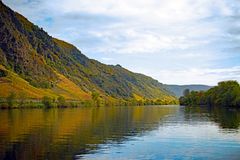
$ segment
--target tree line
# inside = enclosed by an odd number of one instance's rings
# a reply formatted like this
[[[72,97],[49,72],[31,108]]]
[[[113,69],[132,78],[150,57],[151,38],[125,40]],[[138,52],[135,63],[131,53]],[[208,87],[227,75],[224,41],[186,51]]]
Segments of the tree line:
[[[240,86],[238,82],[236,81],[231,80],[229,81],[225,81],[219,82],[217,86],[213,87],[206,91],[191,91],[188,89],[184,90],[183,94],[184,95],[180,97],[179,100],[180,105],[185,105],[189,106],[194,105],[201,105],[214,106],[233,107],[239,107],[240,109]]]
[[[15,92],[10,92],[10,94],[5,98],[0,98],[0,108],[4,109],[5,108],[56,108],[75,107],[79,107],[86,106],[84,107],[93,106],[97,107],[104,106],[132,106],[153,105],[159,105],[178,104],[178,100],[158,99],[147,99],[145,98],[138,100],[134,98],[126,98],[128,99],[117,98],[113,99],[100,94],[100,93],[95,91],[91,93],[91,98],[87,100],[66,100],[65,97],[61,96],[61,95],[57,97],[44,96],[40,99],[31,99],[27,98],[27,95],[23,93],[16,94]]]

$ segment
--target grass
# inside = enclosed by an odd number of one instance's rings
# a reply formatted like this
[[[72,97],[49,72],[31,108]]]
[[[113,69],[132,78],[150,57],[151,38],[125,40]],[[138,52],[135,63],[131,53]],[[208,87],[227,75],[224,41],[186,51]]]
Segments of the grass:
[[[56,85],[56,86],[50,89],[37,88],[31,85],[27,81],[23,79],[13,72],[9,70],[7,70],[4,66],[0,65],[0,69],[6,71],[8,73],[6,77],[0,77],[0,97],[5,98],[11,93],[13,92],[16,94],[17,98],[21,98],[21,95],[26,95],[24,96],[28,99],[40,99],[45,96],[47,96],[55,99],[60,96],[63,96],[65,99],[70,100],[87,100],[91,99],[91,97],[90,93],[87,93],[82,90],[74,83],[68,79],[64,76],[56,72],[59,78],[59,82]]]
[[[63,47],[64,48],[71,49],[75,47],[73,45],[66,42],[62,40],[56,39],[58,38],[53,38],[54,42],[58,44],[58,45]]]

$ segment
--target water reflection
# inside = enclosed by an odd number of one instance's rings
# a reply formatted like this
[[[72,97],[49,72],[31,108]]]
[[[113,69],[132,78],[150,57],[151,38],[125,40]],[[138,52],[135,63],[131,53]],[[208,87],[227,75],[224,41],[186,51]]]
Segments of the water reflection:
[[[216,107],[202,107],[196,106],[192,107],[185,107],[181,109],[184,110],[185,119],[188,120],[203,121],[205,117],[205,120],[210,120],[215,122],[218,123],[221,128],[232,129],[238,129],[240,124],[240,109],[234,108]]]
[[[217,108],[195,107],[163,106],[147,106],[143,107],[112,107],[63,109],[55,109],[43,110],[39,109],[27,110],[0,110],[0,159],[66,159],[91,158],[95,159],[96,157],[104,159],[106,155],[114,156],[113,152],[115,147],[115,153],[121,154],[126,159],[130,158],[129,151],[133,151],[138,155],[142,155],[136,151],[138,149],[147,156],[151,153],[159,158],[170,151],[174,151],[174,154],[180,154],[180,151],[175,153],[174,147],[166,147],[164,151],[163,145],[168,146],[173,143],[179,142],[178,145],[184,145],[188,140],[193,139],[198,135],[198,137],[211,136],[225,139],[230,136],[235,137],[240,135],[221,134],[215,124],[225,130],[225,128],[232,129],[236,132],[239,132],[240,112],[237,110],[233,110]],[[163,150],[155,150],[151,147],[157,147],[161,146]],[[237,143],[235,149],[240,149],[240,144]],[[206,141],[206,143],[213,143],[219,145],[214,141]],[[148,144],[152,144],[149,146],[149,153],[146,147]],[[234,155],[235,150],[228,151]],[[191,144],[198,146],[201,141],[197,144]],[[146,138],[150,141],[145,142]],[[202,127],[201,131],[198,127]]]
[[[172,114],[178,109],[174,107],[161,108],[157,107],[132,107],[102,107],[98,108],[88,108],[66,109],[34,110],[16,110],[0,111],[0,159],[34,159],[38,158],[47,159],[71,159],[74,154],[83,154],[96,149],[99,144],[107,143],[109,141],[114,141],[120,143],[130,137],[137,134],[141,134],[148,130],[152,130],[158,126],[158,122],[167,115]]]

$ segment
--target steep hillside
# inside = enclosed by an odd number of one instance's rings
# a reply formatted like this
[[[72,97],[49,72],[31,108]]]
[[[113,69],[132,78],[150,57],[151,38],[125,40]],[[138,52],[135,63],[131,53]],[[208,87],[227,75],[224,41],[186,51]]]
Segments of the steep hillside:
[[[211,88],[211,86],[203,85],[165,85],[166,89],[167,89],[173,93],[178,97],[182,96],[183,95],[183,91],[186,89],[188,89],[192,91],[205,91]]]
[[[7,73],[1,75],[0,82],[0,97],[6,97],[6,95],[12,91],[18,90],[16,85],[9,86],[17,81],[28,86],[27,89],[23,87],[21,92],[27,92],[28,97],[34,98],[48,94],[55,96],[62,95],[68,99],[88,99],[92,92],[99,92],[102,96],[118,99],[125,99],[138,98],[174,100],[175,98],[162,84],[150,77],[144,75],[131,72],[123,68],[119,65],[116,66],[103,64],[95,60],[90,59],[84,55],[74,46],[66,42],[54,38],[50,36],[42,29],[28,21],[25,17],[11,10],[0,1],[0,62],[2,73]],[[7,78],[9,83],[5,83]],[[36,95],[32,93],[36,91]]]
[[[70,100],[83,99],[91,99],[90,95],[81,90],[78,86],[68,79],[62,75],[58,74],[59,78],[59,82],[52,88],[51,89],[43,88],[38,88],[31,85],[25,80],[15,73],[7,69],[1,65],[0,66],[0,71],[6,73],[6,76],[2,77],[0,75],[0,93],[1,97],[7,97],[11,91],[15,91],[14,92],[17,96],[17,98],[23,98],[40,99],[44,96],[48,96],[50,97],[57,98],[57,96],[63,96]]]

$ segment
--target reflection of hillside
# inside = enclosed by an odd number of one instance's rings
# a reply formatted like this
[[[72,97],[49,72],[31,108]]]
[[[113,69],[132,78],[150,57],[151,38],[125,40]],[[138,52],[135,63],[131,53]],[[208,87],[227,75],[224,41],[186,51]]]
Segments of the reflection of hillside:
[[[151,130],[158,126],[160,119],[167,115],[174,113],[178,109],[175,107],[167,107],[163,108],[157,107],[103,107],[99,108],[89,108],[67,109],[37,110],[18,110],[4,111],[0,112],[0,120],[2,125],[0,127],[0,159],[8,158],[13,160],[15,156],[18,159],[34,159],[38,158],[61,159],[71,159],[71,156],[77,153],[82,154],[96,149],[97,145],[109,140],[120,142],[130,136],[136,135],[136,134]]]
[[[29,133],[30,131],[31,133],[34,128],[35,127],[43,124],[44,116],[43,117],[43,112],[40,110],[28,110],[24,111],[20,110],[10,110],[5,112],[1,111],[0,114],[1,119],[0,133],[2,133],[11,141],[16,141],[21,137],[19,136]]]
[[[215,122],[218,123],[221,128],[238,129],[240,125],[240,110],[235,108],[214,107],[185,107],[184,110],[184,112],[188,114],[185,114],[184,113],[186,121],[187,120],[194,120],[198,121],[199,118],[202,122],[204,117],[207,119],[205,120],[210,120]],[[195,116],[193,115],[197,115],[197,117]]]

